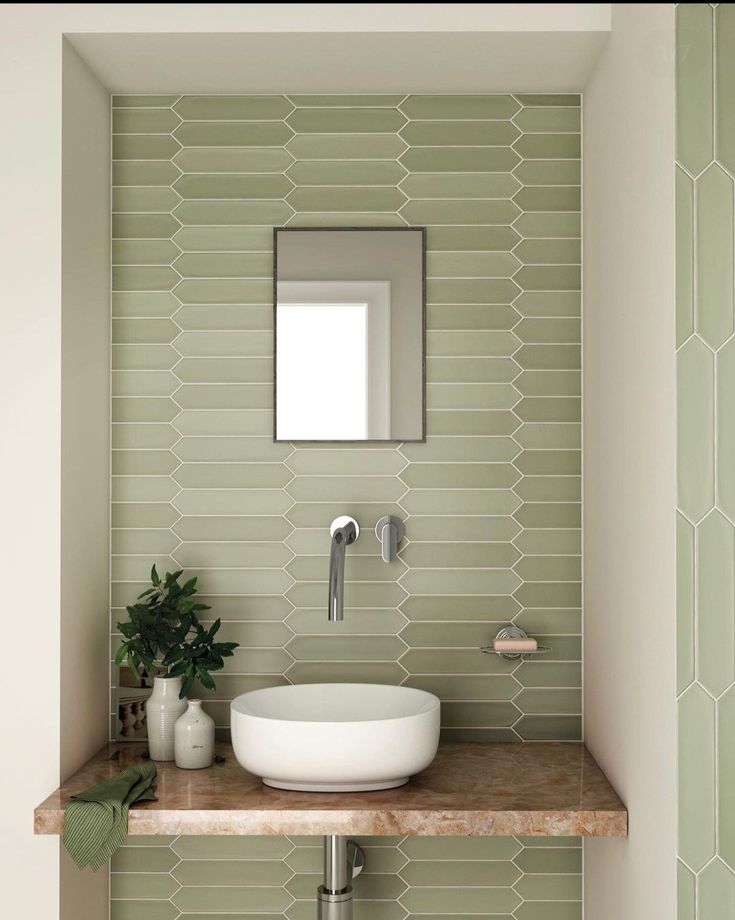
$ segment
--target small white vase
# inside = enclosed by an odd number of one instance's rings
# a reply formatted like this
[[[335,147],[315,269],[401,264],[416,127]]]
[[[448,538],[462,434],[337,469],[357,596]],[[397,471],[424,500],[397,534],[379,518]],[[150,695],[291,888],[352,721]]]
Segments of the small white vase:
[[[202,708],[202,700],[189,700],[187,711],[177,719],[175,726],[175,760],[177,767],[188,769],[199,769],[211,766],[214,761],[215,731],[215,722]]]
[[[175,722],[186,709],[186,700],[179,699],[182,683],[182,677],[164,678],[155,676],[153,692],[146,702],[148,743],[150,758],[155,761],[174,761]]]

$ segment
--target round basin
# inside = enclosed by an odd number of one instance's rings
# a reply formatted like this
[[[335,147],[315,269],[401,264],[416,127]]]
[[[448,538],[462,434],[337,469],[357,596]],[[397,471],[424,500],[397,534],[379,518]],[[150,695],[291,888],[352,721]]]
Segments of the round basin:
[[[367,791],[401,786],[414,774],[426,768],[434,758],[438,747],[440,723],[440,701],[434,694],[407,687],[371,684],[332,683],[281,686],[253,691],[237,697],[231,704],[231,729],[234,752],[239,763],[270,786],[284,789],[314,791]]]

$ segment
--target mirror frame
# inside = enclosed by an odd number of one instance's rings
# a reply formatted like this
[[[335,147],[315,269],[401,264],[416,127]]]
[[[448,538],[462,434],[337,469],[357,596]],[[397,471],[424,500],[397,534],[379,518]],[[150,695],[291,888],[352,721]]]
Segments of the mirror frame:
[[[427,234],[425,226],[303,226],[296,227],[282,226],[273,228],[273,443],[356,444],[377,444],[426,443],[427,437],[426,379],[427,345],[426,240]],[[405,439],[394,438],[357,440],[343,439],[327,440],[285,439],[277,437],[277,336],[278,232],[316,232],[324,232],[419,232],[421,236],[421,338],[422,353],[421,368],[422,379],[421,438]]]

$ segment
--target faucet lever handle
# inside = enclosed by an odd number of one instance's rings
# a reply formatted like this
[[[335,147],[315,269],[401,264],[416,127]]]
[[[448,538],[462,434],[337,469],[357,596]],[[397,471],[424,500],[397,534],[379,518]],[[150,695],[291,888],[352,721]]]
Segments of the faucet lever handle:
[[[375,530],[377,537],[381,544],[381,555],[384,562],[388,563],[397,557],[398,545],[405,536],[405,527],[402,521],[395,517],[389,516],[385,516],[377,522]]]

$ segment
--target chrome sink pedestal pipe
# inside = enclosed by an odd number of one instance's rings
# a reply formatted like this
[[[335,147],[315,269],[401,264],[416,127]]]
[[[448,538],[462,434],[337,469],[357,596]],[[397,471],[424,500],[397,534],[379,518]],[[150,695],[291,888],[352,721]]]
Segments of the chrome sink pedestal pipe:
[[[352,879],[359,875],[364,866],[364,854],[362,849],[353,841],[344,836],[328,835],[324,837],[324,883],[317,889],[318,920],[352,920],[353,916],[352,902],[353,896]]]

